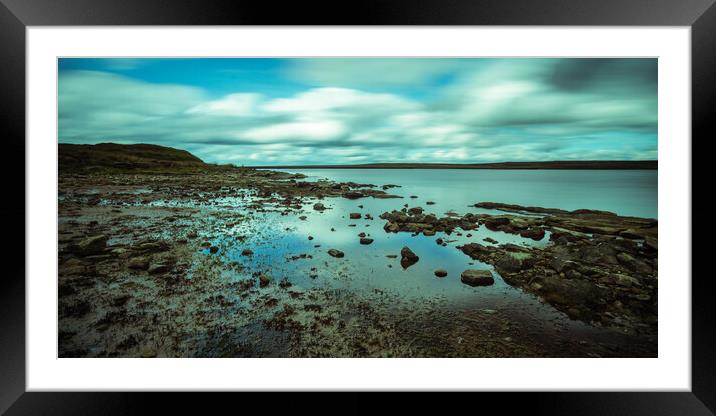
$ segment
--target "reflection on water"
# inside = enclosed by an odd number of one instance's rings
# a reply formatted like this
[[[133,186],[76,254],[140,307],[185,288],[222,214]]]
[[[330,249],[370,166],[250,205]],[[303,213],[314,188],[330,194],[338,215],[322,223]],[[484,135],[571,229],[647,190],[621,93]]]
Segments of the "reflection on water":
[[[327,177],[333,180],[375,184],[398,184],[403,186],[387,191],[405,197],[401,199],[360,199],[328,198],[320,200],[326,207],[325,212],[311,209],[317,199],[304,199],[300,210],[288,210],[284,207],[266,203],[257,208],[253,192],[239,189],[229,196],[208,200],[197,206],[195,201],[154,201],[153,206],[183,206],[211,211],[225,219],[227,215],[237,220],[219,234],[215,232],[200,236],[219,249],[215,254],[204,248],[205,255],[216,255],[239,268],[226,273],[227,278],[240,280],[250,273],[266,273],[276,282],[284,280],[304,288],[319,287],[350,291],[366,297],[386,293],[419,302],[440,302],[455,308],[515,310],[549,321],[560,313],[531,295],[506,284],[492,266],[471,259],[455,247],[468,243],[543,246],[549,243],[549,232],[540,242],[482,227],[471,231],[457,230],[450,235],[440,233],[430,236],[385,232],[379,215],[383,212],[418,206],[440,217],[450,213],[501,213],[469,206],[480,201],[493,201],[569,209],[587,208],[609,210],[620,214],[656,217],[656,171],[497,171],[433,170],[429,171],[399,170],[308,170],[309,181]],[[496,284],[486,287],[471,287],[460,282],[460,274],[467,269],[491,269]],[[421,258],[417,263],[405,269],[400,265],[400,250],[406,245]],[[344,258],[334,258],[327,253],[330,248],[345,252]],[[360,244],[360,233],[374,240],[369,246]],[[435,269],[444,269],[449,273],[443,279],[435,276]],[[349,213],[361,213],[361,219],[350,219]],[[198,229],[211,230],[216,228],[207,225]],[[366,219],[364,214],[369,214],[375,219]],[[437,244],[439,238],[447,245]],[[252,255],[241,254],[248,249]]]
[[[610,211],[623,215],[651,218],[658,218],[657,202],[658,174],[657,170],[487,170],[441,169],[310,169],[306,170],[290,170],[291,173],[301,173],[309,176],[309,181],[324,178],[342,182],[350,181],[380,185],[387,184],[399,184],[401,188],[389,189],[391,193],[407,197],[411,195],[419,196],[418,201],[435,201],[441,209],[463,212],[466,206],[485,201],[566,209],[571,210],[584,208]]]

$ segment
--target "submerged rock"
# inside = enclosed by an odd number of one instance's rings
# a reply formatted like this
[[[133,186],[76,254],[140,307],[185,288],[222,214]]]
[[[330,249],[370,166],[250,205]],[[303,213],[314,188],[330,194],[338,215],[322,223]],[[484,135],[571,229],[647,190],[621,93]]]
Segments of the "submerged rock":
[[[349,216],[350,219],[359,219],[363,216],[359,213],[350,213]]]
[[[371,244],[374,240],[371,238],[360,238],[360,244],[363,245],[367,245]]]
[[[444,269],[438,269],[434,271],[435,276],[439,277],[443,277],[447,276],[448,272]]]
[[[330,249],[327,251],[329,255],[336,258],[340,258],[344,257],[344,253],[342,251],[335,249]]]
[[[494,284],[494,279],[491,272],[488,270],[480,270],[470,269],[464,271],[461,275],[461,281],[466,284],[472,286],[489,286]]]
[[[241,253],[242,256],[249,256],[253,255],[253,251],[249,249],[243,249]]]
[[[264,287],[268,286],[271,280],[270,277],[263,273],[259,275],[259,281],[260,287]]]
[[[313,205],[313,209],[317,211],[322,211],[326,209],[326,207],[321,203],[317,203]]]

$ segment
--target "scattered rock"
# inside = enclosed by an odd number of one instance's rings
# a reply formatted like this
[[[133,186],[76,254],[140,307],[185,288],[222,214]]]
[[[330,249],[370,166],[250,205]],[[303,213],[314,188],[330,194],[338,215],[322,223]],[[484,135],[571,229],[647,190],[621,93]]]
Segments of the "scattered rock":
[[[105,251],[108,238],[106,235],[98,235],[91,237],[87,238],[81,241],[75,245],[70,247],[70,251],[75,254],[81,256],[88,256],[100,254]]]
[[[349,199],[358,199],[364,197],[364,194],[360,192],[354,191],[350,191],[343,194],[343,197]]]
[[[326,209],[326,207],[321,203],[317,203],[313,205],[313,209],[317,211],[322,211]]]
[[[329,255],[336,258],[342,258],[344,257],[344,253],[342,251],[335,249],[329,249],[328,252]]]
[[[128,263],[128,268],[133,269],[145,270],[149,269],[150,259],[146,257],[135,257],[131,259],[130,259]]]
[[[434,271],[435,276],[439,277],[443,277],[447,276],[448,272],[444,269],[438,269]]]
[[[465,271],[461,275],[461,281],[466,284],[472,286],[489,286],[494,284],[494,279],[491,272],[488,270],[480,270],[470,269]]]
[[[151,274],[162,274],[168,272],[174,266],[174,261],[170,259],[163,259],[155,263],[151,263],[147,271]]]
[[[363,245],[367,245],[371,244],[374,240],[371,238],[360,238],[360,244]]]
[[[532,239],[536,241],[539,241],[543,239],[545,235],[545,230],[544,230],[540,228],[531,228],[529,229],[520,231],[520,236]]]
[[[261,288],[268,286],[271,280],[270,277],[263,273],[259,275],[259,283]]]
[[[402,248],[400,253],[401,255],[401,266],[405,269],[418,262],[419,258],[408,246]]]
[[[253,255],[253,251],[250,249],[245,249],[241,251],[241,256],[251,256]]]
[[[359,219],[363,216],[359,213],[350,213],[349,216],[350,219]]]

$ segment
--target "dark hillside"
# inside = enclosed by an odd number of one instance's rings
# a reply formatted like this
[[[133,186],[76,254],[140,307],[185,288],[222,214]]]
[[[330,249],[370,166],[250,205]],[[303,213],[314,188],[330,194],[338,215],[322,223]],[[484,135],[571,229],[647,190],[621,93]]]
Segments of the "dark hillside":
[[[149,144],[124,144],[103,143],[94,145],[58,144],[58,163],[60,172],[77,171],[92,171],[101,170],[116,171],[137,170],[141,171],[152,170],[191,170],[208,166],[199,158],[184,150]]]

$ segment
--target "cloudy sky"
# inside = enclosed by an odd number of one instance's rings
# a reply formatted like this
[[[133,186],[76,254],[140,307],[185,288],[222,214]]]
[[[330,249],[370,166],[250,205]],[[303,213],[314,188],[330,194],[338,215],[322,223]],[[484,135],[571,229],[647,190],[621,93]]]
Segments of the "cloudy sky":
[[[254,165],[349,164],[377,162],[447,162],[460,163],[552,160],[640,160],[657,158],[657,59],[519,59],[489,58],[455,59],[376,59],[366,58],[326,59],[89,59],[67,58],[59,60],[59,141],[63,143],[150,143],[186,149],[208,162]]]

